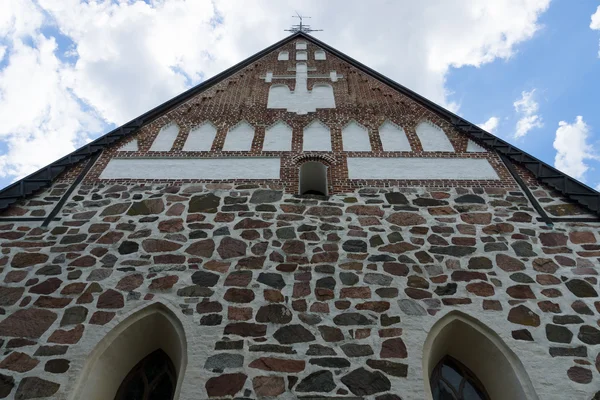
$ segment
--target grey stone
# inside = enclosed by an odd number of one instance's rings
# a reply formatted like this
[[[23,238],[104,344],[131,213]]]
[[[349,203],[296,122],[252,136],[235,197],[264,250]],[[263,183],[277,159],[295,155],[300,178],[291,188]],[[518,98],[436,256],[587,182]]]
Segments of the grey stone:
[[[259,203],[272,203],[280,201],[284,193],[281,191],[259,189],[259,190],[254,191],[250,200],[250,203],[258,204]]]
[[[343,358],[335,357],[325,357],[323,358],[314,358],[309,360],[309,364],[316,365],[321,367],[330,368],[346,368],[350,367],[350,363],[347,359]]]
[[[340,314],[335,316],[333,320],[335,324],[342,326],[363,325],[369,325],[375,322],[362,314],[358,313],[349,312],[349,313]]]
[[[336,352],[332,348],[325,346],[317,344],[312,344],[308,346],[310,347],[309,348],[305,355],[318,356],[331,356],[336,355]]]
[[[340,272],[340,279],[343,284],[346,285],[350,286],[355,284],[359,281],[359,277],[355,274],[351,272]]]
[[[392,277],[386,275],[375,273],[369,273],[365,274],[363,279],[364,283],[368,284],[384,286],[389,286],[391,283],[393,279]]]
[[[112,269],[104,268],[101,268],[91,271],[87,278],[87,281],[101,281],[108,278],[112,273],[113,271]]]
[[[82,306],[75,306],[70,308],[66,309],[60,322],[60,326],[72,325],[76,325],[84,322],[86,319],[88,313],[88,309]]]
[[[135,242],[131,241],[125,241],[119,246],[118,250],[119,254],[123,255],[130,254],[137,252],[139,249],[139,244]]]
[[[205,363],[204,368],[210,370],[217,370],[222,371],[228,368],[241,368],[244,362],[244,358],[242,354],[222,353],[211,356],[207,359]]]
[[[284,227],[276,230],[276,235],[278,239],[283,239],[281,240],[290,239],[295,239],[296,235],[295,231],[293,227]]]
[[[280,324],[285,324],[289,323],[292,319],[292,314],[288,308],[281,304],[271,304],[260,307],[256,315],[256,322],[266,322]]]
[[[219,275],[210,272],[202,271],[195,271],[191,278],[193,283],[201,286],[208,287],[212,287],[217,283],[219,279]]]
[[[336,385],[333,380],[333,375],[330,371],[324,370],[315,372],[309,375],[305,378],[296,386],[295,390],[298,392],[329,392],[335,389]]]
[[[572,279],[564,283],[567,287],[572,293],[578,297],[582,298],[593,297],[597,297],[598,295],[597,291],[587,282],[583,280],[579,279]]]
[[[189,212],[192,213],[202,212],[203,213],[216,213],[220,203],[221,199],[217,196],[211,193],[192,197],[189,202]]]
[[[523,273],[519,272],[510,275],[510,277],[513,281],[521,283],[534,283],[535,281],[529,276]]]
[[[183,297],[211,297],[214,291],[206,287],[198,285],[192,285],[180,289],[177,291],[177,295]]]
[[[301,325],[296,324],[292,324],[280,328],[272,335],[279,343],[284,344],[290,344],[297,343],[315,341],[315,336],[309,331]]]
[[[476,247],[462,246],[433,246],[428,250],[432,253],[437,254],[447,255],[455,257],[463,257],[471,254],[476,251]]]
[[[49,397],[55,394],[61,386],[59,384],[36,377],[25,377],[20,382],[15,395],[15,400],[22,400],[43,397]]]
[[[532,247],[531,243],[524,241],[517,241],[513,243],[512,242],[511,246],[515,252],[519,257],[530,257],[537,256],[537,252],[536,254],[532,249]]]
[[[464,195],[457,197],[454,201],[457,203],[464,203],[481,204],[485,204],[485,200],[481,197],[476,195],[470,194],[466,194],[468,195]]]
[[[454,295],[456,292],[457,288],[457,284],[455,283],[449,283],[447,284],[442,286],[438,286],[434,291],[438,296],[445,296]]]
[[[400,308],[405,314],[415,316],[423,316],[427,315],[427,311],[419,304],[415,301],[410,299],[402,299],[397,301]]]
[[[0,398],[6,398],[11,392],[14,387],[15,383],[14,382],[14,378],[11,376],[0,374]]]
[[[283,278],[280,274],[274,273],[260,273],[257,279],[257,281],[271,287],[278,289],[282,289],[285,285]]]
[[[228,227],[222,227],[217,229],[213,232],[213,236],[228,236],[230,235],[230,231]]]
[[[578,338],[579,340],[589,345],[595,345],[600,344],[600,330],[592,326],[586,325],[580,327]]]
[[[346,356],[351,357],[358,357],[369,356],[374,354],[372,349],[370,345],[365,344],[361,344],[345,343],[341,347]]]
[[[390,193],[386,193],[385,196],[386,199],[389,204],[398,204],[403,205],[408,204],[408,201],[405,195],[401,193],[396,192],[392,192]]]
[[[342,245],[343,250],[349,252],[362,253],[367,252],[367,247],[368,247],[366,242],[362,240],[346,240]]]
[[[363,396],[374,395],[372,394],[388,391],[390,390],[391,384],[388,378],[379,371],[371,372],[363,368],[358,368],[341,378],[342,383],[346,385],[353,394]]]
[[[574,334],[567,328],[563,326],[548,324],[545,329],[546,331],[546,335],[549,341],[557,343],[570,343]]]

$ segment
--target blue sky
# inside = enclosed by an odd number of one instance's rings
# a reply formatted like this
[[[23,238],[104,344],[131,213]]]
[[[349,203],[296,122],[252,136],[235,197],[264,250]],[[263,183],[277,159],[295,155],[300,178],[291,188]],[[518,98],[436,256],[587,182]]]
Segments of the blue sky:
[[[497,60],[480,68],[466,67],[451,70],[448,76],[447,86],[453,93],[452,98],[460,103],[460,114],[473,122],[480,122],[494,116],[500,119],[497,129],[494,133],[553,166],[556,152],[552,145],[559,121],[574,122],[576,116],[581,115],[590,130],[589,145],[600,151],[600,116],[598,112],[600,88],[600,60],[598,56],[598,44],[600,32],[589,29],[590,15],[596,11],[597,3],[590,1],[561,1],[553,2],[547,11],[541,15],[539,21],[542,27],[532,39],[519,45],[514,56],[507,60]],[[535,90],[535,99],[539,105],[539,113],[543,120],[543,127],[533,129],[520,139],[514,139],[515,124],[519,118],[512,103],[520,97],[522,91]],[[584,176],[586,183],[593,187],[600,184],[600,163],[597,159],[585,160],[590,169]]]
[[[290,17],[297,10],[312,16],[311,25],[326,29],[314,36],[436,102],[452,109],[472,122],[484,125],[488,130],[593,187],[600,187],[600,119],[598,109],[600,17],[596,0],[429,0],[427,6],[411,0],[367,4],[358,0],[307,1],[287,0],[253,0],[244,9],[227,0],[3,0],[0,4],[0,188],[7,185],[170,98],[288,35],[283,30],[294,22]]]

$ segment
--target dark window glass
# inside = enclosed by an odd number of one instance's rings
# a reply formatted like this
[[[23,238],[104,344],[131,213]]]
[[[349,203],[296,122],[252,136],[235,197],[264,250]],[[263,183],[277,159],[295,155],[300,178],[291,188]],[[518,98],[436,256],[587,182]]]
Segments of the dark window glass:
[[[450,356],[445,356],[434,369],[431,376],[431,387],[434,400],[490,400],[482,384],[470,370],[462,364]]]
[[[172,400],[174,395],[176,378],[175,369],[172,362],[168,356],[163,350],[159,349],[148,355],[132,369],[122,382],[116,395],[114,400]]]

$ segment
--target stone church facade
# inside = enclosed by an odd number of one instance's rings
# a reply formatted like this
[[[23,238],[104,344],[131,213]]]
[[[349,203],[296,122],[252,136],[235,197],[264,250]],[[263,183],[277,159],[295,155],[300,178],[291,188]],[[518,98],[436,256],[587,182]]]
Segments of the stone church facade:
[[[0,399],[143,399],[274,398],[407,400],[441,398],[442,386],[452,386],[445,371],[452,369],[463,382],[445,391],[470,399],[600,399],[600,303],[598,277],[600,254],[600,194],[402,87],[301,31],[0,192]]]

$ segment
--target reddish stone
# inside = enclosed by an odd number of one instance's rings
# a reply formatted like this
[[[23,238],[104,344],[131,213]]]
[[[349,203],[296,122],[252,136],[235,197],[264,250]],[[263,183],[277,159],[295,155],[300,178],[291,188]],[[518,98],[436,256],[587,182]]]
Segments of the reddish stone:
[[[225,374],[208,379],[205,385],[206,390],[209,397],[235,396],[240,390],[242,390],[247,379],[247,375],[240,373],[236,373],[232,374]]]
[[[246,321],[251,319],[252,315],[253,309],[249,307],[228,307],[228,318],[229,320],[240,321]]]
[[[250,241],[260,238],[260,233],[256,230],[243,230],[240,236],[244,239]]]
[[[0,287],[0,306],[9,306],[13,305],[20,299],[23,294],[25,289],[22,287]]]
[[[466,287],[467,291],[479,296],[486,297],[493,296],[495,293],[494,287],[488,283],[484,282],[475,282],[473,283],[469,283]]]
[[[411,298],[419,300],[421,299],[430,298],[433,296],[430,292],[420,289],[412,288],[409,287],[404,289],[405,293]]]
[[[554,303],[550,301],[540,301],[539,303],[538,301],[538,306],[543,312],[560,313],[561,311],[560,305],[558,303]]]
[[[587,384],[591,382],[593,377],[592,375],[592,371],[586,368],[581,367],[577,366],[572,366],[567,372],[569,379],[577,383],[583,384]]]
[[[305,360],[296,360],[284,359],[269,357],[262,357],[252,361],[249,365],[249,367],[263,370],[268,371],[282,372],[289,373],[295,373],[303,371],[305,368]]]
[[[248,286],[252,279],[252,271],[236,271],[228,275],[224,283],[224,286],[229,286],[244,287]]]
[[[425,224],[427,220],[420,215],[415,213],[405,212],[398,212],[390,215],[386,220],[388,222],[395,225],[400,226],[408,226]]]
[[[443,298],[442,301],[443,304],[449,306],[464,305],[471,304],[472,300],[469,298]]]
[[[453,238],[452,239],[452,244],[460,246],[475,246],[476,244],[476,240],[475,238],[465,237],[455,237]]]
[[[310,283],[308,282],[296,282],[295,284],[294,282],[293,293],[293,298],[298,298],[305,297],[310,295],[311,291]]]
[[[263,293],[264,299],[269,302],[274,302],[278,303],[284,301],[284,297],[282,293],[280,291],[273,289],[265,289]]]
[[[28,355],[24,353],[18,352],[11,352],[5,359],[0,362],[0,368],[14,371],[23,373],[29,371],[34,368],[39,364],[39,360],[32,358]]]
[[[117,285],[116,289],[128,292],[136,289],[141,286],[144,280],[142,274],[133,274],[125,277],[120,280]]]
[[[303,206],[290,204],[281,204],[280,206],[281,210],[285,213],[296,214],[303,214],[307,207]]]
[[[508,316],[508,321],[517,324],[536,327],[540,325],[540,320],[539,316],[526,306],[522,305],[518,305],[510,310]]]
[[[468,282],[472,280],[483,280],[487,281],[487,276],[485,273],[470,271],[458,270],[451,273],[451,279],[456,282],[465,281],[463,282]]]
[[[491,213],[462,213],[460,216],[463,221],[468,224],[485,225],[489,225],[491,221],[492,215]]]
[[[106,233],[96,241],[96,243],[101,244],[114,244],[120,241],[124,235],[124,233],[122,232],[115,231],[111,231]]]
[[[512,217],[508,219],[508,221],[515,222],[523,222],[528,223],[532,221],[532,216],[529,214],[525,212],[515,212]]]
[[[367,299],[371,297],[371,291],[370,287],[348,287],[346,288],[342,288],[340,292],[340,298],[358,298]]]
[[[596,243],[596,238],[593,232],[587,231],[580,231],[578,232],[571,232],[569,235],[569,239],[570,239],[572,243],[579,244]]]
[[[108,289],[103,293],[99,297],[97,303],[97,308],[106,308],[110,309],[121,308],[124,306],[124,299],[122,294],[112,289]]]
[[[10,265],[14,268],[23,268],[38,264],[45,263],[49,259],[49,255],[38,253],[17,253],[13,258]]]
[[[546,285],[544,286],[552,285],[556,285],[561,283],[560,279],[552,275],[546,274],[540,274],[536,276],[536,281],[541,285]]]
[[[515,285],[510,287],[505,291],[511,296],[511,297],[519,299],[533,299],[536,297],[535,296],[529,285]]]
[[[407,355],[407,350],[405,344],[401,338],[395,338],[391,339],[385,340],[382,344],[380,355],[381,358],[406,358],[408,354]]]
[[[210,260],[212,261],[208,261],[202,266],[206,269],[209,270],[223,273],[227,272],[231,264],[220,261],[214,260]]]
[[[265,336],[266,332],[267,325],[256,324],[252,323],[240,322],[232,323],[227,325],[224,330],[224,335],[237,335],[245,337],[256,337]]]
[[[482,232],[489,235],[504,234],[511,233],[514,231],[514,227],[512,224],[504,223],[497,223],[499,224],[495,224],[489,225],[483,228]]]
[[[342,216],[343,213],[341,208],[337,207],[315,206],[314,207],[310,207],[307,212],[308,215],[312,215],[324,217],[331,216]]]
[[[301,254],[305,253],[305,245],[303,241],[297,240],[289,240],[284,243],[282,250],[287,254]]]
[[[409,271],[409,268],[404,264],[393,262],[385,262],[383,265],[383,270],[388,273],[397,276],[404,276],[408,275]]]
[[[128,210],[132,203],[130,202],[126,202],[128,203],[120,203],[111,205],[105,208],[100,215],[101,216],[111,216],[118,215],[122,214]]]
[[[59,329],[52,333],[48,340],[49,342],[61,344],[73,344],[78,343],[82,336],[84,331],[84,324],[80,324],[70,330]]]
[[[447,206],[444,206],[440,207],[434,207],[428,208],[428,211],[430,215],[438,216],[443,215],[454,215],[458,213],[456,210],[451,207]]]
[[[361,226],[372,226],[381,225],[381,220],[375,217],[359,217],[358,220]]]
[[[28,273],[27,271],[9,271],[6,275],[4,279],[5,284],[6,283],[16,283],[20,282],[24,279],[25,279]]]
[[[162,221],[158,223],[158,228],[160,232],[165,232],[170,233],[179,232],[183,230],[183,219],[179,218],[174,218],[176,219],[171,219]]]
[[[372,216],[383,217],[384,211],[378,206],[358,205],[354,205],[346,208],[347,213],[355,214],[363,216]]]
[[[552,298],[561,297],[562,295],[563,294],[559,291],[561,290],[550,288],[552,289],[545,289],[541,291],[541,295],[542,294],[547,297]]]
[[[245,218],[244,219],[237,223],[234,227],[234,229],[257,229],[271,227],[272,223],[257,219]]]
[[[407,251],[411,251],[419,248],[419,247],[406,242],[399,242],[393,244],[387,245],[379,248],[380,251],[393,253],[397,254],[401,254],[407,252]]]
[[[116,313],[112,312],[98,311],[96,311],[92,316],[90,319],[90,324],[99,325],[104,325],[112,320],[116,314]]]
[[[50,294],[56,291],[62,284],[62,280],[55,278],[50,278],[32,287],[29,290],[30,293],[41,294]]]
[[[186,256],[182,255],[172,254],[160,254],[162,255],[157,255],[153,256],[154,264],[184,264],[186,260]]]
[[[246,243],[240,240],[229,237],[224,237],[221,241],[217,250],[222,259],[227,259],[236,257],[245,256],[247,247]]]
[[[70,304],[73,299],[71,298],[64,298],[45,296],[41,296],[35,301],[34,305],[39,307],[46,308],[63,308]]]
[[[180,203],[175,203],[177,204],[173,204],[166,212],[165,215],[168,216],[180,216],[183,212],[185,210],[185,206],[184,205]]]
[[[224,299],[227,301],[237,303],[248,303],[254,300],[255,296],[253,291],[249,289],[230,288],[225,292]]]
[[[371,302],[366,302],[357,304],[356,307],[357,310],[367,310],[376,312],[380,313],[386,311],[390,308],[390,304],[389,302],[381,301],[369,301]]]
[[[224,213],[220,212],[216,214],[214,220],[216,222],[232,222],[235,218],[235,214],[233,213]]]
[[[537,258],[533,260],[533,267],[535,271],[551,274],[555,273],[558,269],[558,265],[551,259],[539,258]]]
[[[323,252],[317,253],[313,255],[310,262],[313,264],[322,263],[334,263],[338,261],[339,256],[338,252],[328,252],[327,251]]]
[[[84,267],[90,267],[95,265],[96,263],[96,258],[92,256],[88,255],[77,258],[69,264],[69,266]]]
[[[146,239],[142,242],[142,246],[144,250],[151,253],[158,252],[171,252],[179,249],[183,246],[178,243],[166,240],[156,239]]]
[[[540,233],[539,237],[541,242],[543,246],[547,246],[551,247],[562,246],[566,245],[568,239],[566,235],[561,233],[553,232],[548,233]]]
[[[196,305],[196,310],[199,314],[214,313],[218,313],[222,311],[223,307],[219,302],[214,301],[210,301],[204,300]]]
[[[260,397],[272,397],[277,396],[285,392],[285,381],[283,377],[275,376],[258,376],[253,378],[252,382],[255,394]]]
[[[167,276],[154,279],[149,286],[150,291],[151,290],[167,290],[173,287],[174,284],[178,282],[179,277],[175,275],[169,275],[171,276]]]
[[[483,309],[485,310],[502,311],[502,306],[500,302],[496,300],[483,300]]]
[[[106,223],[97,223],[90,225],[90,226],[88,230],[89,233],[101,233],[105,232],[110,229],[110,224]]]

